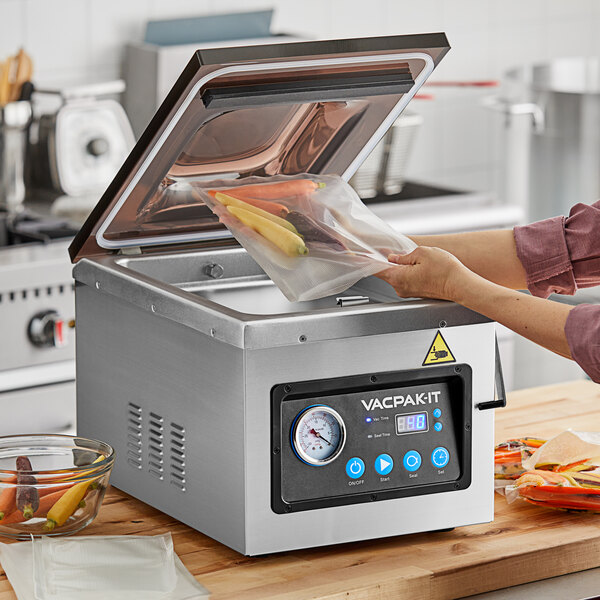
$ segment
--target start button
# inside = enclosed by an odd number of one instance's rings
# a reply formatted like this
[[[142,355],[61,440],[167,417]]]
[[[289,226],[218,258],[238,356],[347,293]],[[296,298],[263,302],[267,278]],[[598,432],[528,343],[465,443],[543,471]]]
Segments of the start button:
[[[387,475],[391,472],[393,468],[394,462],[392,458],[389,454],[380,454],[375,461],[375,469],[377,473],[383,476]]]

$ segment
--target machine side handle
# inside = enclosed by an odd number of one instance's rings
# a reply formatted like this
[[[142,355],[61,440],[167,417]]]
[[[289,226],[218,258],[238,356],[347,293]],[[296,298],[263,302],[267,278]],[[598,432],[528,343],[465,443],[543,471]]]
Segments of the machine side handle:
[[[506,406],[506,394],[499,349],[497,335],[495,337],[495,400],[479,403],[476,407],[480,410],[502,408]]]

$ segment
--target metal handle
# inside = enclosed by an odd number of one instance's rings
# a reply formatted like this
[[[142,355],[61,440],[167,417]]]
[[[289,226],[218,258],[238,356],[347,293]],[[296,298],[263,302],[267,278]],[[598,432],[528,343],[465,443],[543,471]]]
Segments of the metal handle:
[[[365,296],[347,296],[343,297],[336,297],[336,304],[341,307],[358,305],[367,304],[370,302],[370,298]]]
[[[499,349],[497,334],[495,337],[495,400],[486,402],[479,403],[476,407],[480,410],[484,410],[502,408],[506,406],[506,394]]]
[[[503,113],[505,117],[506,126],[508,126],[512,117],[520,115],[530,115],[535,133],[542,133],[545,128],[545,114],[543,109],[539,105],[532,102],[516,102],[496,96],[488,97],[483,100],[483,105],[493,110]]]

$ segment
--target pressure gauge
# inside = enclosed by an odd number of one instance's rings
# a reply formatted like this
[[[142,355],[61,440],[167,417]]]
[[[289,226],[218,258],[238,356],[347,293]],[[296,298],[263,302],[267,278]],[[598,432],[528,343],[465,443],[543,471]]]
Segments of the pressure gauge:
[[[295,453],[305,463],[315,466],[322,466],[330,463],[338,457],[344,447],[346,435],[345,427],[342,417],[333,409],[324,405],[316,405],[307,408],[296,417],[292,430],[292,442]]]

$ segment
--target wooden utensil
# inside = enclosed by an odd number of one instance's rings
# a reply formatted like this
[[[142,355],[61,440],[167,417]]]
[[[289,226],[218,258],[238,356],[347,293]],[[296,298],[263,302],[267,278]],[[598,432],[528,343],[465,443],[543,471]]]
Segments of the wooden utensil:
[[[11,82],[10,101],[17,101],[20,96],[22,87],[27,81],[31,81],[33,72],[33,64],[29,55],[21,48],[14,59],[13,76]]]
[[[10,58],[6,61],[0,63],[0,107],[4,107],[9,101],[10,91],[10,74],[11,60]]]

